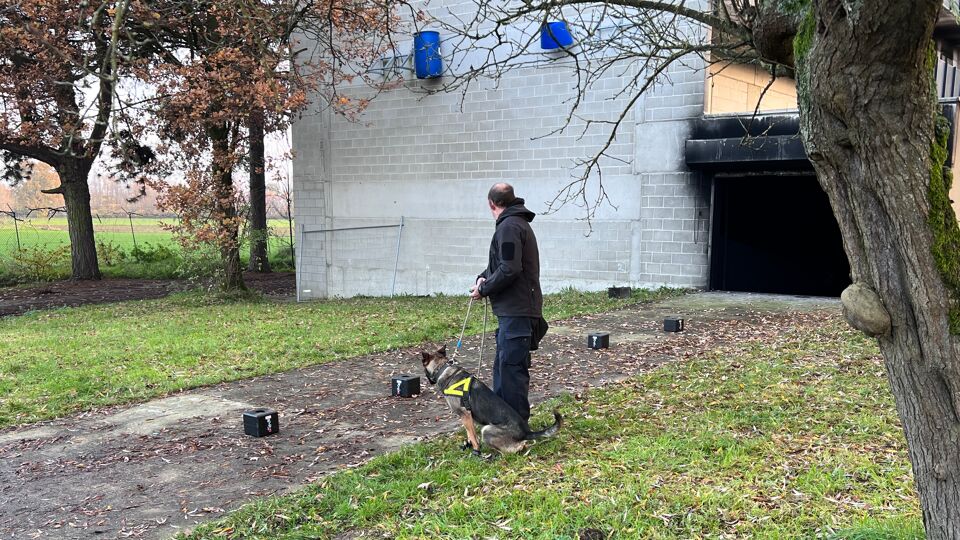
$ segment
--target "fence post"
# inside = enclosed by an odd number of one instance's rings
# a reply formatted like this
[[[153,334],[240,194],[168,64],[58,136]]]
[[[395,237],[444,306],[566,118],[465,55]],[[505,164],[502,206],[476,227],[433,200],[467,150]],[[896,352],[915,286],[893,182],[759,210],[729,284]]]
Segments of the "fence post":
[[[291,208],[291,198],[288,192],[286,198],[287,214],[289,238],[290,242],[291,259],[291,263],[296,266],[295,257],[295,250],[300,246],[295,246],[294,242],[293,221],[292,213]]]
[[[400,251],[402,232],[404,224],[404,219],[401,215],[399,226],[395,260],[395,265],[391,290],[391,297],[393,297],[395,293],[395,289],[397,274]]]
[[[17,245],[17,250],[18,252],[22,251],[21,243],[19,235],[18,224],[18,220],[16,212],[12,210],[12,214],[14,223],[15,233]]]
[[[22,251],[22,248],[19,235],[18,221],[18,217],[16,212],[8,203],[8,211],[4,211],[0,210],[0,214],[10,216],[13,220],[14,225],[17,248],[18,252]],[[29,216],[29,212],[27,215]]]
[[[296,246],[296,255],[295,276],[297,291],[297,302],[301,302],[301,272],[302,262],[303,244],[305,235],[304,231],[305,225],[300,223],[299,232],[299,237]]]
[[[134,228],[132,220],[132,216],[133,214],[128,212],[128,218],[130,226],[132,239],[134,244],[134,248],[137,249],[137,242],[135,237]]]

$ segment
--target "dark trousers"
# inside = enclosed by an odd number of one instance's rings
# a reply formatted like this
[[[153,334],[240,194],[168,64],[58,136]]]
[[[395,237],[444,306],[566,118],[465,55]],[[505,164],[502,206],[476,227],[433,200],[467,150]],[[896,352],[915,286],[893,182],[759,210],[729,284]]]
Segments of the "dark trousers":
[[[493,392],[499,396],[526,420],[530,418],[529,391],[530,345],[531,333],[530,319],[525,317],[499,317],[499,327],[496,334],[496,355],[493,367]]]

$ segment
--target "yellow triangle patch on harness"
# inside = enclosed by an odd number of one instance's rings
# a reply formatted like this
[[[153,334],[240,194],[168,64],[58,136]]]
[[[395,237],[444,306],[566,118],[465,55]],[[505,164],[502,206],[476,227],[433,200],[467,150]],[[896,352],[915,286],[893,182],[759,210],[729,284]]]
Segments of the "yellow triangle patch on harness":
[[[442,392],[446,395],[458,396],[462,397],[469,392],[470,384],[473,377],[467,377],[452,385]]]

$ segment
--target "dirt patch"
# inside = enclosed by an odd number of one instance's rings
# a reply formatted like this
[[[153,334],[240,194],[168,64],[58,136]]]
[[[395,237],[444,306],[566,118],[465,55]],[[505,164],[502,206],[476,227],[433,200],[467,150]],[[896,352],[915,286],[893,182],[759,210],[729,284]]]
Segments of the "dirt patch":
[[[20,287],[0,288],[0,317],[4,316],[17,315],[36,310],[133,300],[155,299],[188,289],[190,285],[186,281],[169,280],[126,279],[105,279],[98,281],[59,281],[39,285]],[[296,293],[294,273],[244,273],[244,280],[248,287],[270,296],[290,296]]]
[[[90,412],[40,425],[0,431],[0,538],[166,538],[221,515],[254,498],[293,490],[337,470],[357,466],[372,457],[458,428],[438,393],[422,378],[422,395],[412,399],[390,398],[390,377],[407,373],[420,374],[419,347],[338,361],[314,367],[181,393],[140,405]],[[531,394],[534,404],[564,392],[583,399],[588,388],[614,383],[669,361],[680,361],[717,346],[748,339],[771,339],[789,326],[816,325],[839,314],[839,302],[717,294],[702,294],[555,323],[533,360]],[[259,439],[242,435],[241,412],[254,407],[272,407],[280,413],[280,433]],[[584,347],[587,332],[610,331],[611,348],[597,351]],[[662,332],[663,316],[677,313],[686,316],[686,331],[678,334]],[[457,362],[477,373],[478,349],[466,347]],[[491,352],[488,348],[479,376],[489,381]],[[750,298],[763,299],[763,309],[753,309]]]
[[[293,298],[296,294],[296,280],[294,272],[282,272],[260,273],[244,272],[244,280],[247,287],[272,297],[286,297]]]

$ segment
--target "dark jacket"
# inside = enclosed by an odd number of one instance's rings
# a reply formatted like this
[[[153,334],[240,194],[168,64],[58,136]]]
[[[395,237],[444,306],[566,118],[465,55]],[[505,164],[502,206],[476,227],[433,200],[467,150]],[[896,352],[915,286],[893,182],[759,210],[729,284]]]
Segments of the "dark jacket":
[[[530,223],[534,218],[535,214],[524,207],[524,200],[518,198],[503,211],[497,220],[495,233],[490,246],[488,268],[480,275],[486,279],[479,289],[481,296],[489,296],[493,312],[496,316],[505,316],[539,318],[542,316],[542,294],[539,279],[539,253],[536,239]]]

